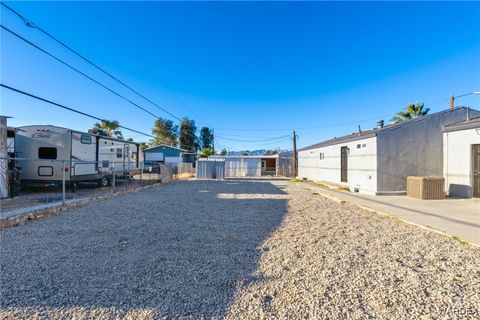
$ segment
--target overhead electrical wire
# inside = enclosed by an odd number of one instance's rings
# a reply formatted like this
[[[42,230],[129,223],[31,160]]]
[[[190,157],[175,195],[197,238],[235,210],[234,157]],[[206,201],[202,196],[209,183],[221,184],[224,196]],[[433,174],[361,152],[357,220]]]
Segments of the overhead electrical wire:
[[[81,75],[102,87],[117,96],[123,99],[138,108],[152,116],[158,119],[160,117],[158,116],[134,102],[122,95],[103,84],[76,68],[59,58],[43,49],[25,38],[16,33],[4,25],[0,25],[1,28],[21,40],[40,51],[54,59],[69,68],[75,71]]]
[[[269,128],[254,129],[242,128],[238,129],[232,128],[215,128],[215,130],[222,131],[285,131],[294,129],[298,131],[298,130],[319,129],[323,128],[341,126],[361,123],[367,121],[375,120],[384,117],[391,116],[391,114],[380,115],[372,118],[363,119],[354,121],[335,123],[316,126],[303,127],[281,128],[275,128],[267,129]],[[430,105],[449,100],[451,98],[442,98],[444,99],[437,100],[433,102],[423,104],[426,106],[430,106]],[[469,92],[462,94],[458,95],[454,95],[454,98],[459,98],[464,97],[469,95],[478,94],[475,92]]]
[[[121,44],[137,61],[143,67],[144,71],[151,72],[152,68],[147,65],[147,64],[122,38],[118,36],[118,34],[110,24],[103,16],[102,14],[98,14],[94,8],[94,7],[90,5],[88,1],[84,2],[85,6],[89,9],[93,16],[104,25],[111,35],[115,36],[115,37]],[[176,93],[164,85],[160,84],[163,88],[167,90],[171,95],[179,101],[182,106],[183,106],[197,118],[198,116]]]
[[[22,15],[13,9],[2,2],[0,4],[22,19],[28,27],[34,28],[40,31],[56,42],[76,55],[91,65],[111,78],[139,96],[161,110],[179,121],[183,120],[159,105],[119,79],[90,60],[69,46],[46,31],[42,28],[38,26]]]
[[[287,138],[290,138],[290,136],[288,135],[277,137],[265,139],[255,140],[246,140],[234,139],[221,136],[216,135],[215,137],[218,138],[225,140],[231,141],[242,142],[262,142],[276,140]]]
[[[34,23],[18,12],[1,1],[1,5],[2,5],[17,16],[29,27],[37,29],[56,42],[79,57],[83,60],[125,87],[153,105],[167,114],[179,121],[183,120],[156,103],[128,85],[90,60],[63,42],[55,37],[39,26]],[[44,50],[6,27],[2,26],[2,28],[14,35],[63,64],[72,69],[116,95],[155,117],[159,119],[159,117],[125,97],[116,92],[89,76],[67,63]],[[372,118],[348,122],[320,125],[321,126],[300,127],[294,128],[297,130],[302,130],[315,129],[354,124],[356,124],[360,122],[369,121],[390,115],[385,114]],[[269,129],[265,128],[259,129],[248,129],[216,128],[216,130],[225,131],[281,131],[292,130],[292,128],[277,128]],[[255,142],[268,141],[271,139],[259,140],[238,140],[222,137],[217,135],[218,138],[228,140],[242,142]],[[455,96],[457,99],[474,93],[472,92]],[[425,105],[429,105],[447,100],[449,98],[430,103]],[[155,137],[144,133],[138,132],[144,135],[158,139]],[[9,87],[9,89],[19,92],[21,92],[16,89]],[[41,97],[45,102],[54,103]],[[34,98],[34,96],[22,91],[22,93],[29,95]],[[77,110],[77,114],[82,112]],[[131,131],[133,129],[125,129]]]
[[[160,117],[141,106],[117,92],[88,75],[61,59],[52,54],[5,26],[1,25],[2,29],[3,29],[19,39],[47,55],[69,68],[102,87],[112,93],[159,120]],[[51,38],[96,68],[109,76],[141,97],[181,122],[183,120],[172,114],[129,86],[94,63],[90,60],[86,58],[70,47],[47,32],[40,27],[39,27],[15,10],[1,2],[2,5],[20,18],[27,26],[38,29]],[[196,137],[190,133],[187,133],[190,137]]]
[[[10,86],[2,83],[0,83],[0,86],[11,91],[30,97],[35,99],[61,108],[81,115],[100,121],[107,123],[111,123],[110,121],[87,113],[65,105],[55,102],[27,92]],[[166,144],[166,142],[154,136],[140,131],[132,128],[121,125],[118,125],[118,127],[147,137],[152,138],[161,142]]]

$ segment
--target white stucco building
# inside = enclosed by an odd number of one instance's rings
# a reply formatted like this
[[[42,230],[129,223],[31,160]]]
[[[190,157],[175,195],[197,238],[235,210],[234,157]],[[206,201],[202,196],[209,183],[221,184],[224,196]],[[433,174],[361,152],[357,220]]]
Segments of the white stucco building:
[[[463,197],[480,197],[480,117],[472,118],[466,121],[446,125],[443,131],[443,169],[445,180],[446,193],[450,196]]]
[[[442,177],[444,169],[443,162],[443,130],[446,125],[467,120],[467,118],[480,117],[480,111],[460,107],[435,113],[402,123],[383,126],[383,121],[379,121],[376,128],[332,139],[300,149],[298,153],[298,177],[316,181],[324,181],[349,187],[353,191],[376,195],[385,194],[406,194],[406,176],[433,176]]]

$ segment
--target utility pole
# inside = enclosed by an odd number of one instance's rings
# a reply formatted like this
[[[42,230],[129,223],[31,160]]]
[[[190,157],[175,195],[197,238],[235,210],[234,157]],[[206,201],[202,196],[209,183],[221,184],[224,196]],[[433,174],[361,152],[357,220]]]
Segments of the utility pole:
[[[450,109],[452,110],[454,107],[454,102],[455,98],[453,94],[450,96]]]
[[[215,142],[214,133],[214,128],[212,128],[212,147],[214,155],[215,153],[215,147],[214,140]]]
[[[298,164],[297,157],[296,138],[296,133],[294,129],[293,132],[293,161],[292,165],[293,169],[293,177],[296,178],[297,176],[297,168]]]

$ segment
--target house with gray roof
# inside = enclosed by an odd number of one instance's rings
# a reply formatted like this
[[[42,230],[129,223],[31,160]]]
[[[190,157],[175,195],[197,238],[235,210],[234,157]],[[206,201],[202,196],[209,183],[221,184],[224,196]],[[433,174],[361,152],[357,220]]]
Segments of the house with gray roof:
[[[396,124],[384,125],[384,121],[379,121],[376,128],[332,139],[299,149],[298,154],[298,178],[316,181],[323,181],[348,187],[351,190],[373,195],[390,194],[406,194],[406,176],[443,176],[443,130],[445,126],[471,118],[480,116],[480,111],[469,109],[465,107],[459,107],[431,114],[418,118]]]

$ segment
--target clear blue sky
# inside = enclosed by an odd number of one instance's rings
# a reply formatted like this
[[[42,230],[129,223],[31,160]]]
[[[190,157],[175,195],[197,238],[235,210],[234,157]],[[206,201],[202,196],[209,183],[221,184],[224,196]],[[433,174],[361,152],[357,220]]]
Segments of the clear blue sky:
[[[449,95],[480,91],[480,2],[451,3],[331,2],[214,2],[208,3],[152,2],[5,2],[10,6],[179,117],[188,116],[196,120],[198,126],[214,127],[217,135],[242,140],[256,140],[289,134],[297,127],[300,147],[355,131],[359,123],[364,129],[374,127],[377,120],[388,119],[408,103],[423,102],[435,112],[447,108]],[[10,35],[1,31],[1,82],[108,119],[115,119],[124,125],[150,133],[154,118],[108,92]],[[52,124],[87,131],[93,120],[38,102],[3,89],[1,93],[1,114],[12,116],[9,125]],[[26,27],[21,20],[1,7],[1,22],[6,26],[161,116],[168,116],[100,73],[34,29]],[[290,148],[291,140],[260,142],[236,142],[217,138],[217,146],[231,149]],[[457,103],[479,109],[480,95],[457,99]],[[125,135],[141,142],[148,139],[125,131]],[[300,128],[325,126],[317,129]]]

